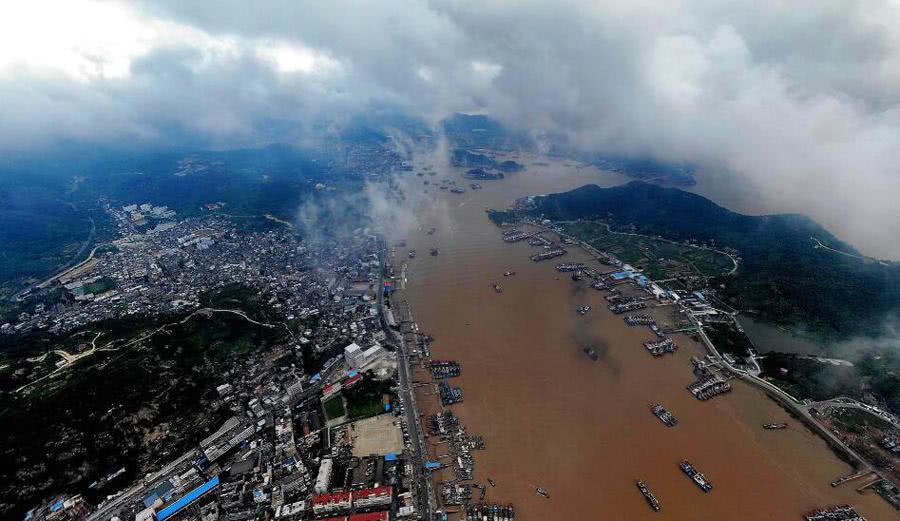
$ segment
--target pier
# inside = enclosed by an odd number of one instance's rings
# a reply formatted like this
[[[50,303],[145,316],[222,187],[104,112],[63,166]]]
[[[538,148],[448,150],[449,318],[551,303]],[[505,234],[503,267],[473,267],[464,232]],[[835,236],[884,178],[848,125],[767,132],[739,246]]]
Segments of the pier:
[[[843,476],[831,482],[831,487],[837,487],[848,482],[856,480],[873,474],[872,471],[867,469],[867,470],[862,471]]]

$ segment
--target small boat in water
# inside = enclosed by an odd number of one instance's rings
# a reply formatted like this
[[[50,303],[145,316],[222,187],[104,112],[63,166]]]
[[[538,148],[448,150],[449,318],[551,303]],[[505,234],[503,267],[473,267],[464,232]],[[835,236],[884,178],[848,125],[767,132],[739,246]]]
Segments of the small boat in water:
[[[682,460],[679,466],[684,473],[700,488],[705,492],[710,492],[713,487],[704,474],[700,473],[688,460]]]
[[[673,414],[660,404],[658,403],[651,406],[651,410],[653,414],[659,418],[665,425],[669,427],[673,427],[677,425],[678,421]]]
[[[508,277],[516,275],[516,272],[514,271],[507,271],[505,272],[504,273],[504,277]]]
[[[541,496],[548,499],[550,498],[550,495],[548,491],[542,488],[538,487],[536,489],[536,493]]]
[[[502,293],[503,291],[502,285],[501,285],[497,283],[493,283],[492,286],[495,292],[498,293]]]
[[[763,428],[767,430],[779,430],[784,429],[787,427],[787,423],[767,423],[763,425]]]
[[[637,480],[636,485],[639,490],[646,500],[652,509],[657,512],[661,511],[661,506],[658,500],[655,496],[649,489],[645,482],[641,480]]]

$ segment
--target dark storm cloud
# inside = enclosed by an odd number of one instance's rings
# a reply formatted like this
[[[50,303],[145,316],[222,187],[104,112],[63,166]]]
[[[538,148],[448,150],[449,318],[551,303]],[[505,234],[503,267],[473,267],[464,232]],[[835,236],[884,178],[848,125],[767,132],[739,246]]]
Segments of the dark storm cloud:
[[[837,0],[805,3],[753,0],[643,2],[431,1],[237,1],[148,0],[128,5],[132,17],[159,24],[160,43],[132,58],[130,75],[76,81],[38,69],[0,75],[0,93],[3,99],[0,147],[13,148],[65,138],[102,142],[124,138],[158,145],[186,139],[221,147],[297,139],[314,123],[344,117],[374,102],[390,104],[432,121],[454,111],[483,111],[540,137],[552,135],[586,151],[642,155],[696,165],[715,184],[742,189],[729,197],[739,209],[805,212],[870,254],[900,257],[900,219],[893,200],[900,191],[900,46],[900,8],[887,0],[853,4]],[[308,67],[286,71],[265,52],[291,45],[317,57]]]

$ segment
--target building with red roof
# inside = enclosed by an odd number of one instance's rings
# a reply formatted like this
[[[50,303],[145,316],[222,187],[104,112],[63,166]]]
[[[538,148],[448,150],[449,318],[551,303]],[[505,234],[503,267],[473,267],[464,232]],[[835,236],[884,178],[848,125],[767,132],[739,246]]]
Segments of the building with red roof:
[[[350,493],[342,492],[329,493],[314,495],[312,499],[313,510],[316,515],[324,514],[335,513],[350,509],[352,500]]]
[[[389,512],[383,511],[384,512],[379,512],[356,514],[349,517],[348,521],[389,521]]]
[[[352,492],[352,497],[353,503],[356,508],[367,508],[389,506],[392,500],[393,488],[390,486],[382,486],[373,488],[365,489]]]
[[[351,387],[358,382],[363,379],[363,374],[357,373],[342,382],[343,388],[347,389]]]

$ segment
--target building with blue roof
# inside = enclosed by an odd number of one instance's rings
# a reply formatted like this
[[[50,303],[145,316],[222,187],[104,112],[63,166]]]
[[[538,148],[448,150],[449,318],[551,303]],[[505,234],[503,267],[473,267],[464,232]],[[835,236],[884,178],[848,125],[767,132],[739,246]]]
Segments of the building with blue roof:
[[[205,483],[192,490],[174,502],[159,511],[156,515],[156,521],[163,521],[168,518],[173,516],[199,499],[207,493],[217,487],[220,483],[219,476],[217,475]]]

